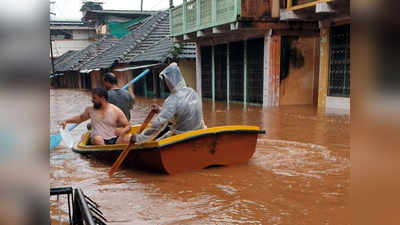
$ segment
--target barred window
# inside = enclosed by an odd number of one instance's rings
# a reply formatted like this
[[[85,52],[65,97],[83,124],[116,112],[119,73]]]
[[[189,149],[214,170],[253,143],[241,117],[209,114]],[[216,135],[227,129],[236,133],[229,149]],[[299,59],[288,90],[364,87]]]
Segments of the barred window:
[[[346,97],[350,97],[350,25],[346,24],[348,25],[344,25],[331,28],[330,41],[330,59],[329,82],[328,95],[331,96]]]

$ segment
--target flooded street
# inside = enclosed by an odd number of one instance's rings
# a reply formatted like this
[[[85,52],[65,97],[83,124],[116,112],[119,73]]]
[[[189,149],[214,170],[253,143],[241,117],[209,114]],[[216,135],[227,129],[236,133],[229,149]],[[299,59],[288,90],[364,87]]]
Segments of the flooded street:
[[[349,189],[350,185],[350,122],[349,115],[326,115],[309,106],[287,106],[265,109],[259,106],[249,106],[245,108],[239,104],[231,104],[228,108],[226,103],[218,102],[214,104],[205,99],[203,103],[204,118],[208,127],[220,125],[251,125],[260,126],[267,134],[259,136],[256,151],[248,164],[237,166],[211,168],[198,171],[171,175],[160,174],[134,169],[122,169],[110,178],[107,173],[110,168],[108,164],[83,156],[65,148],[62,144],[50,153],[50,187],[70,186],[82,188],[85,194],[97,202],[110,224],[136,224],[140,225],[157,224],[238,224],[337,225],[350,225]],[[84,91],[59,89],[50,91],[50,133],[56,133],[60,127],[56,124],[62,120],[82,112],[85,107],[92,104],[89,93]],[[141,123],[147,115],[152,103],[162,104],[163,99],[151,99],[137,98],[132,115],[131,124]],[[58,224],[57,205],[55,198],[51,198],[51,211],[53,224]],[[77,141],[86,129],[86,121],[71,132]],[[66,199],[60,198],[61,210],[67,213]],[[67,217],[61,219],[67,224]]]

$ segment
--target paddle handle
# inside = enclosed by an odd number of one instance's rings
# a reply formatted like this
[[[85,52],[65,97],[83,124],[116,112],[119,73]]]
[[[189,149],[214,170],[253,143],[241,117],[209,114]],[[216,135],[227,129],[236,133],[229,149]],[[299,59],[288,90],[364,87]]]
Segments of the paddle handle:
[[[140,79],[149,73],[149,71],[151,70],[147,69],[144,71],[136,77],[121,88],[122,89],[124,90],[128,89],[129,85],[133,84]]]
[[[109,175],[111,176],[119,167],[128,154],[131,148],[131,147],[136,143],[132,142],[127,145],[127,146],[119,156],[115,162],[114,163],[112,167],[109,171]],[[137,132],[138,134],[142,132],[147,126],[149,122],[150,122],[152,118],[157,112],[156,110],[151,110],[150,112],[143,123],[142,124],[138,132]]]
[[[132,142],[127,145],[127,146],[119,156],[115,162],[114,163],[112,167],[109,171],[109,175],[111,176],[119,167],[123,161],[126,157],[129,152],[129,151],[131,148],[135,143]]]
[[[148,115],[145,120],[142,124],[137,133],[138,134],[139,134],[146,128],[148,124],[156,113],[158,113],[154,110],[151,110],[151,111]]]

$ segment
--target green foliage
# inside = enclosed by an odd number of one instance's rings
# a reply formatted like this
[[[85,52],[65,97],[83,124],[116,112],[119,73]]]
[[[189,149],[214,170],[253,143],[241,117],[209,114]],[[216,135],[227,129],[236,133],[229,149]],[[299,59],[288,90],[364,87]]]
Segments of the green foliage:
[[[179,55],[183,52],[184,45],[181,43],[175,43],[172,50],[171,50],[170,54],[172,55],[172,59],[175,60],[177,59]]]

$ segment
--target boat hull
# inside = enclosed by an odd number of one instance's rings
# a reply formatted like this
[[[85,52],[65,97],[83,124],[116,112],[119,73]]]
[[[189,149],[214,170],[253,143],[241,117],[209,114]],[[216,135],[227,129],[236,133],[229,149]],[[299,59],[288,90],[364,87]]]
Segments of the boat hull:
[[[243,126],[225,126],[188,132],[184,134],[178,135],[156,142],[149,143],[133,147],[124,162],[122,166],[132,166],[149,169],[170,174],[198,170],[212,166],[224,166],[247,163],[255,152],[258,134],[265,133],[257,127]],[[74,146],[73,151],[84,154],[88,154],[97,158],[113,162],[119,155],[125,145],[115,146],[90,146],[89,149],[82,142]]]

